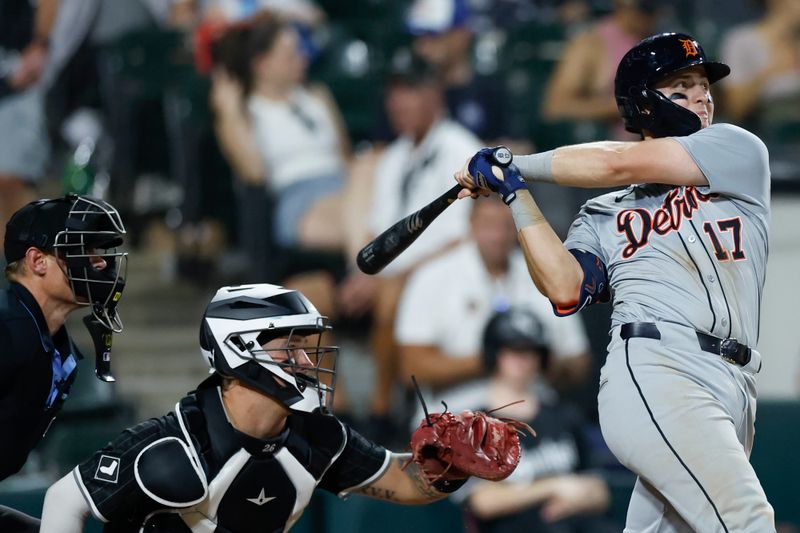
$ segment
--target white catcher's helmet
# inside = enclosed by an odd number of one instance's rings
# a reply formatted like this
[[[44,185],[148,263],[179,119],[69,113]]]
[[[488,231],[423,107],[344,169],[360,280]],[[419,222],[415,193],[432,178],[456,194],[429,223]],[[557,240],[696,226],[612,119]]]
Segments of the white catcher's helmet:
[[[292,410],[311,412],[317,409],[329,411],[332,404],[335,382],[335,369],[338,347],[320,345],[323,334],[331,329],[328,322],[302,293],[271,284],[254,284],[223,287],[219,289],[205,311],[200,330],[201,351],[212,372],[236,379],[276,399]],[[292,356],[298,348],[304,350],[312,364],[304,366],[295,362]],[[282,348],[265,350],[262,346],[279,337],[288,337],[286,344],[281,343]]]

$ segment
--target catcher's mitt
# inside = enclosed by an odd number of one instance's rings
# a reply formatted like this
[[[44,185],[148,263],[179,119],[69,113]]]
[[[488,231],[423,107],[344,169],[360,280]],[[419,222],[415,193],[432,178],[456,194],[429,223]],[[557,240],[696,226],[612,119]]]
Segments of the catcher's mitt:
[[[515,470],[520,458],[520,451],[519,429],[525,429],[535,436],[535,432],[527,424],[508,418],[495,418],[484,412],[475,412],[466,410],[457,415],[450,412],[427,414],[413,434],[410,445],[412,456],[410,460],[417,463],[430,482],[457,480],[473,476],[494,481],[505,479]]]

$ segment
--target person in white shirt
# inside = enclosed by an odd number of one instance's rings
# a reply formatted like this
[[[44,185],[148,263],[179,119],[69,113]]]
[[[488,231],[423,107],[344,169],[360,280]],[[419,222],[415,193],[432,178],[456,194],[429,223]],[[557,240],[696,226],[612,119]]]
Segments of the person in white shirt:
[[[246,184],[264,186],[274,199],[273,238],[283,247],[323,250],[340,250],[343,245],[342,201],[350,144],[341,116],[331,95],[323,85],[305,85],[307,60],[301,52],[299,34],[288,22],[268,12],[263,12],[246,25],[230,28],[217,44],[219,60],[212,77],[211,103],[215,111],[215,130],[223,152],[240,181]]]

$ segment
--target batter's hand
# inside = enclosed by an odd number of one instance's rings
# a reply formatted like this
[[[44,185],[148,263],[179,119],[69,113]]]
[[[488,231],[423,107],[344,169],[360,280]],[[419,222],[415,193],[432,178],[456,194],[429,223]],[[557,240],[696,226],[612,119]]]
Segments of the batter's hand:
[[[495,192],[499,193],[506,204],[510,204],[516,197],[516,192],[526,188],[525,182],[518,168],[513,163],[513,156],[509,149],[503,146],[488,148],[483,148],[472,157],[468,165],[468,171],[479,187],[490,189]]]
[[[469,161],[466,170],[473,187],[470,196],[477,189],[479,194],[484,194],[482,190],[490,190],[498,193],[506,204],[510,204],[516,197],[516,191],[526,189],[526,184],[518,168],[513,163],[513,156],[510,150],[503,145],[490,148],[481,148]]]
[[[469,197],[475,199],[481,196],[489,196],[492,191],[488,189],[478,187],[469,172],[468,167],[471,158],[468,158],[465,163],[462,169],[454,173],[454,178],[463,188],[459,193],[458,198],[461,199]]]

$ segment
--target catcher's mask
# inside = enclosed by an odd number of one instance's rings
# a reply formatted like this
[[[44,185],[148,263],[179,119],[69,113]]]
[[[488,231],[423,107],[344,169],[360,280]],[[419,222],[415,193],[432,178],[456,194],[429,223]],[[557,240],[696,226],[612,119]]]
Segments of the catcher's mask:
[[[117,305],[124,289],[127,260],[127,253],[115,250],[123,244],[126,231],[117,210],[105,201],[87,196],[69,195],[62,198],[32,202],[16,212],[7,225],[5,248],[6,259],[9,263],[22,258],[30,246],[52,252],[64,262],[63,271],[70,284],[76,304],[91,306],[94,318],[107,329],[116,332],[121,331],[123,326],[117,311]],[[104,267],[99,267],[98,257],[104,261]]]
[[[331,411],[335,386],[335,366],[339,347],[321,345],[323,335],[332,329],[328,322],[302,293],[271,284],[255,284],[220,288],[205,311],[200,330],[201,351],[210,368],[222,376],[234,378],[272,397],[289,409],[310,412],[320,409],[325,412]]]
[[[484,330],[483,339],[483,357],[484,367],[490,374],[496,370],[498,353],[503,348],[511,348],[517,350],[534,350],[540,354],[540,365],[542,369],[546,369],[549,358],[550,344],[547,333],[542,322],[533,312],[527,309],[513,308],[495,313],[489,320]]]
[[[656,83],[681,70],[696,66],[702,66],[710,83],[714,83],[730,74],[730,68],[725,64],[708,60],[702,47],[692,36],[681,33],[662,33],[644,39],[625,54],[618,67],[615,80],[615,94],[617,105],[627,131],[641,134],[645,129],[655,137],[684,136],[700,130],[701,124],[699,117],[693,112],[674,103],[653,88]]]

